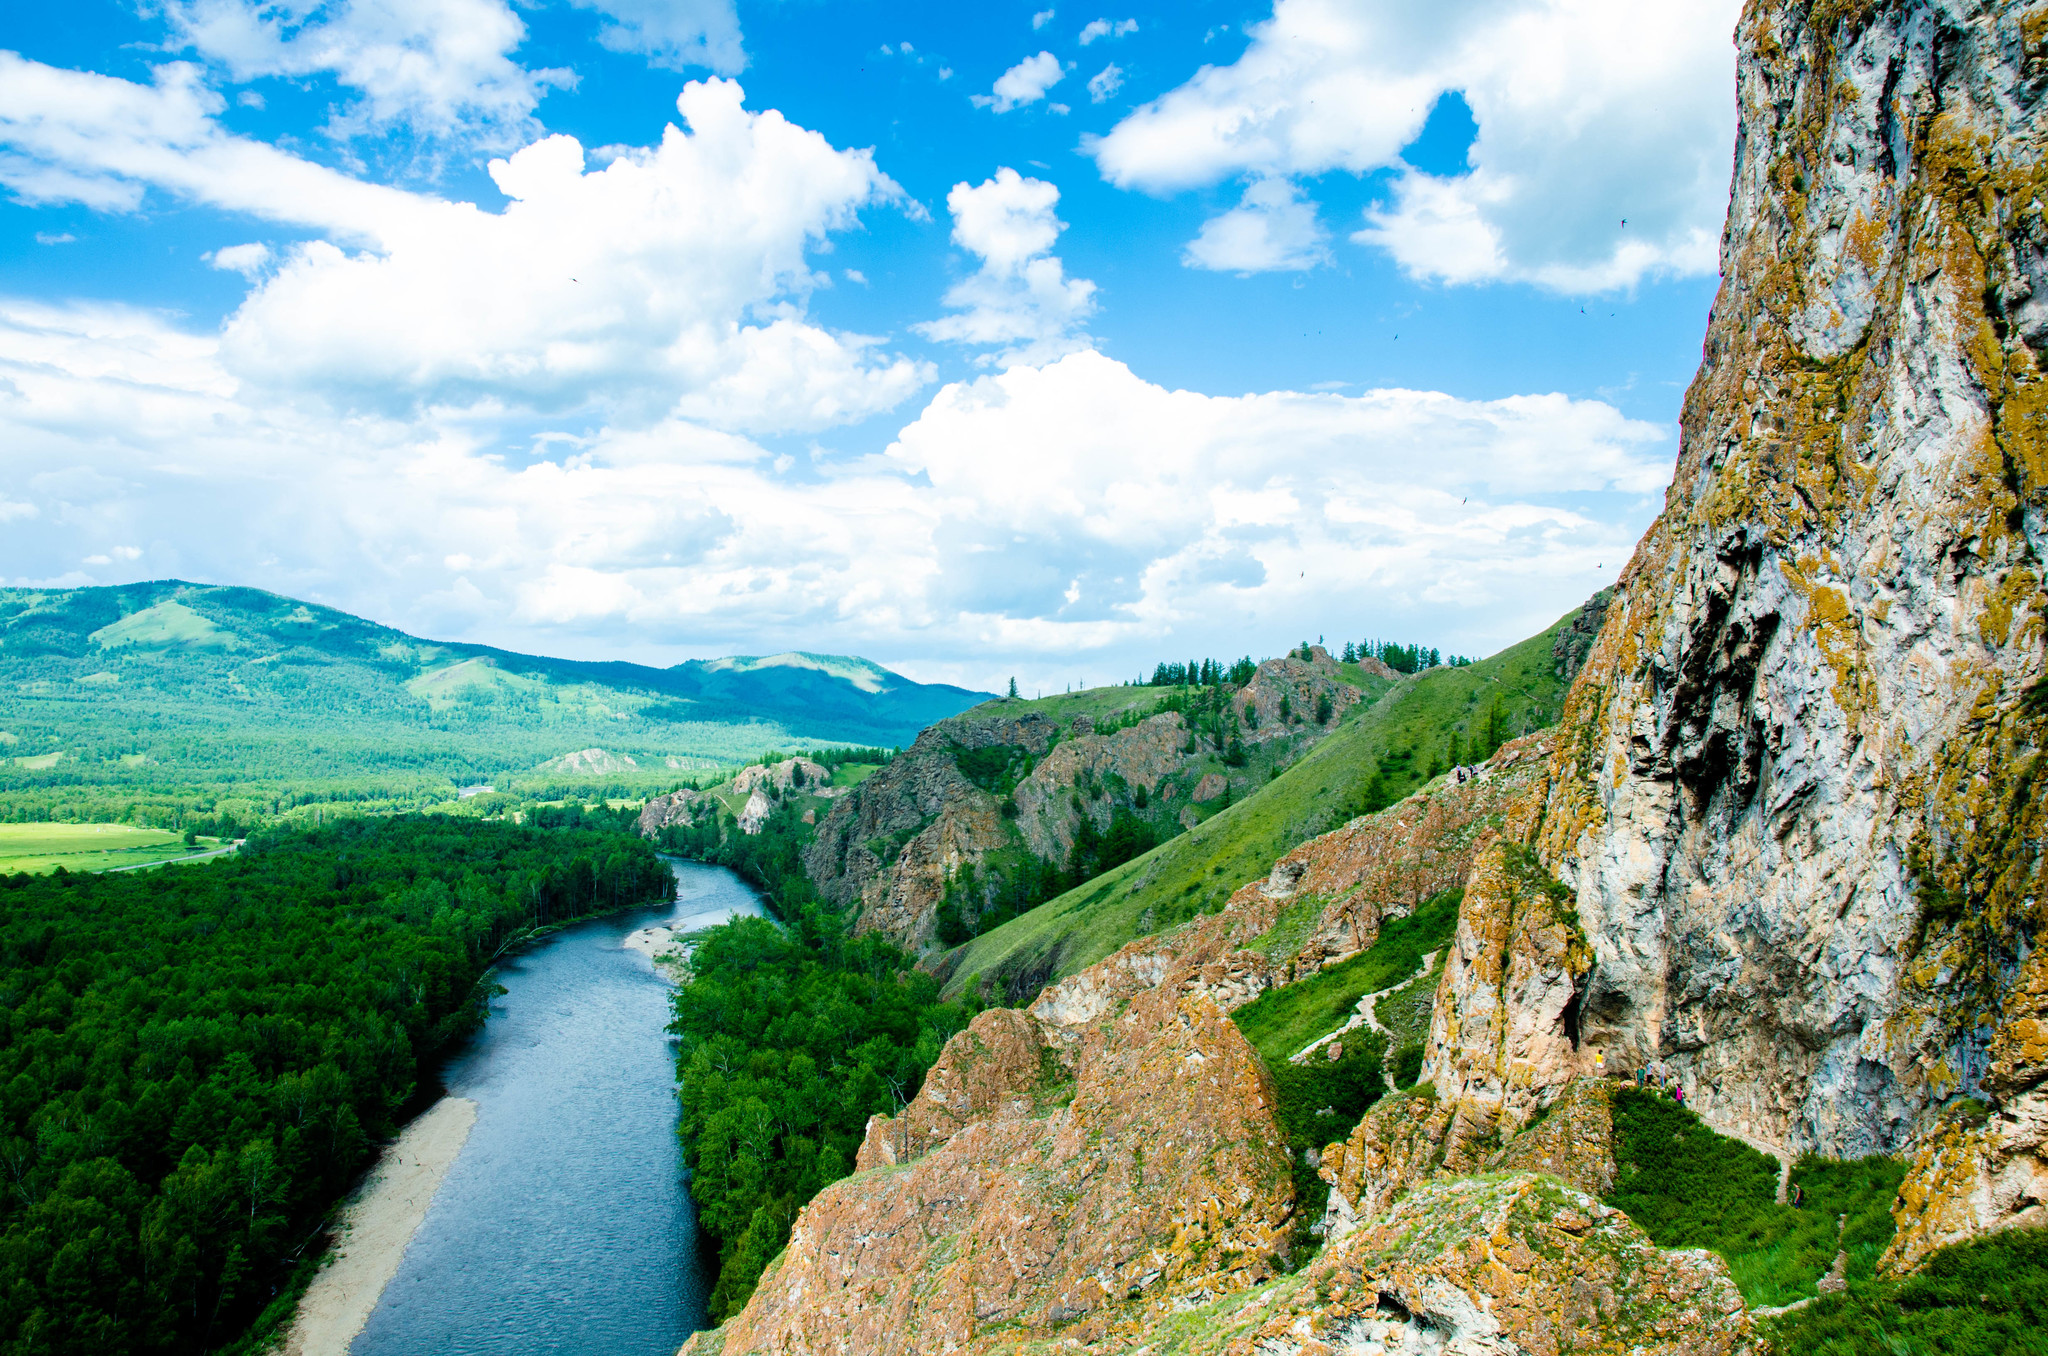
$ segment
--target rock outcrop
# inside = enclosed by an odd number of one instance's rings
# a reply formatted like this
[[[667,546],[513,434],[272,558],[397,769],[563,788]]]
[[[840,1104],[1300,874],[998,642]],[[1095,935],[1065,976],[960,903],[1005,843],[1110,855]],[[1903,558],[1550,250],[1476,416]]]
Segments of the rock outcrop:
[[[1437,1181],[1412,1192],[1382,1219],[1335,1242],[1306,1269],[1200,1324],[1181,1323],[1169,1351],[1237,1356],[1388,1356],[1436,1352],[1459,1356],[1522,1356],[1526,1353],[1600,1353],[1606,1356],[1733,1356],[1757,1349],[1743,1301],[1723,1262],[1705,1250],[1660,1251],[1627,1216],[1560,1182],[1522,1172],[1502,1178]],[[1135,1324],[1139,1340],[1157,1339],[1165,1324]]]
[[[666,826],[690,827],[700,815],[716,813],[720,803],[713,797],[693,788],[684,788],[668,794],[650,798],[643,806],[637,821],[638,832],[645,837],[656,837]]]
[[[1611,1084],[1598,1080],[1585,1080],[1553,1090],[1539,1122],[1518,1133],[1509,1128],[1503,1145],[1499,1121],[1485,1116],[1486,1107],[1440,1098],[1430,1084],[1380,1101],[1345,1138],[1322,1153],[1318,1173],[1332,1186],[1324,1228],[1336,1236],[1385,1216],[1404,1197],[1426,1183],[1475,1173],[1536,1171],[1590,1194],[1600,1195],[1612,1188],[1617,1172],[1612,1142]]]
[[[806,757],[793,757],[766,764],[753,764],[741,769],[731,783],[730,793],[735,796],[750,797],[758,788],[782,794],[798,791],[815,796],[832,796],[832,770]]]
[[[1854,6],[1753,4],[1739,29],[1741,132],[1718,298],[1666,508],[1623,575],[1605,627],[1569,697],[1536,847],[1573,891],[1593,961],[1577,1011],[1581,1034],[1619,1068],[1662,1056],[1716,1121],[1780,1146],[1843,1155],[1909,1150],[1959,1098],[1988,1097],[1999,1114],[1917,1167],[1906,1198],[1924,1202],[1929,1245],[2039,1208],[2048,1063],[2026,1052],[2043,1010],[2023,971],[2038,924],[2048,781],[2034,774],[2048,717],[2028,696],[2042,676],[2048,464],[2040,351],[2048,345],[2048,227],[2043,218],[2043,21],[2019,4],[1900,1]]]
[[[1029,709],[993,703],[929,728],[905,752],[842,799],[823,820],[805,856],[806,871],[826,899],[853,912],[861,931],[880,931],[913,951],[938,946],[940,907],[955,890],[957,906],[975,917],[1012,894],[1035,863],[1066,870],[1083,835],[1104,838],[1120,819],[1138,821],[1163,838],[1196,821],[1196,809],[1249,790],[1325,736],[1364,695],[1318,647],[1311,659],[1268,659],[1220,709],[1223,722],[1260,759],[1258,767],[1224,765],[1211,726],[1200,735],[1178,710],[1136,718],[1167,694],[1163,689],[1130,688],[1129,713],[1098,726],[1085,715],[1063,725]]]
[[[1343,679],[1339,667],[1323,646],[1309,646],[1307,659],[1292,655],[1264,661],[1233,700],[1246,743],[1287,736],[1310,724],[1332,724],[1364,697],[1360,689]],[[1377,659],[1363,661],[1377,675],[1393,679],[1400,676]],[[1327,708],[1327,719],[1317,723],[1318,711]]]
[[[785,1252],[768,1268],[746,1308],[717,1332],[694,1338],[686,1353],[846,1351],[898,1353],[996,1349],[1055,1331],[1084,1340],[1101,1335],[1121,1307],[1154,1294],[1211,1295],[1234,1292],[1274,1275],[1273,1254],[1285,1245],[1293,1192],[1269,1077],[1249,1045],[1209,997],[1164,986],[1133,999],[1117,1017],[1072,1031],[1014,1011],[985,1014],[958,1037],[904,1117],[874,1119],[859,1158],[866,1171],[826,1189],[802,1211]]]

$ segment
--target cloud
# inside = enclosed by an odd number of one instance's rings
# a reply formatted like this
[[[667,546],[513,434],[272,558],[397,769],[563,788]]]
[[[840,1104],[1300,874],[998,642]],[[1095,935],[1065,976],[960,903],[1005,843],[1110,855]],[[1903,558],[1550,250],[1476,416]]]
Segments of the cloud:
[[[1327,237],[1317,218],[1316,209],[1289,180],[1260,178],[1247,187],[1239,207],[1205,222],[1196,240],[1189,242],[1182,259],[1187,267],[1244,273],[1310,269],[1328,260]]]
[[[261,142],[228,134],[215,120],[225,104],[202,84],[198,67],[181,62],[156,67],[152,85],[43,65],[0,50],[0,183],[31,204],[75,202],[100,211],[137,211],[151,187],[206,206],[324,230],[354,242],[373,243],[410,230],[442,206],[432,199],[358,180]]]
[[[1101,38],[1120,38],[1138,30],[1138,23],[1134,18],[1113,22],[1105,18],[1098,18],[1085,25],[1079,35],[1079,44],[1086,46]]]
[[[1055,16],[1055,11],[1050,9],[1033,13],[1031,20],[1031,26],[1034,31],[1041,29],[1051,22]]]
[[[887,452],[898,467],[923,474],[945,507],[932,586],[946,604],[979,616],[992,634],[1047,647],[1130,631],[1250,624],[1251,616],[1330,617],[1311,631],[1332,630],[1369,600],[1421,614],[1442,605],[1524,617],[1531,631],[1552,619],[1546,583],[1622,555],[1634,539],[1629,529],[1539,502],[1563,491],[1653,496],[1668,476],[1661,432],[1600,404],[1551,395],[1482,402],[1417,391],[1376,391],[1354,398],[1289,392],[1221,398],[1157,387],[1100,353],[1080,352],[1043,367],[1024,366],[943,389]]]
[[[688,132],[670,126],[656,146],[626,150],[600,171],[585,169],[583,148],[571,137],[552,136],[488,167],[510,202],[502,214],[449,205],[378,254],[349,253],[321,241],[300,247],[253,293],[226,326],[224,355],[239,372],[271,384],[314,389],[351,406],[491,400],[545,411],[599,404],[629,423],[673,413],[758,432],[821,427],[890,408],[929,380],[927,367],[879,354],[869,338],[829,332],[806,321],[795,305],[815,284],[806,249],[855,223],[857,209],[901,196],[866,151],[841,151],[775,113],[748,112],[739,85],[715,79],[687,84],[677,103]]]
[[[676,70],[699,65],[723,75],[737,74],[746,64],[739,23],[732,0],[571,0],[575,8],[597,10],[612,20],[601,28],[598,40],[610,50],[647,55],[652,65]]]
[[[1106,66],[1089,80],[1087,86],[1093,102],[1102,103],[1117,93],[1123,85],[1123,70],[1113,63]]]
[[[76,242],[77,236],[67,232],[58,233],[44,232],[37,232],[34,237],[37,243],[42,245],[51,246]]]
[[[574,138],[550,136],[488,166],[509,204],[501,213],[361,182],[220,129],[217,102],[182,64],[159,69],[155,86],[54,69],[0,53],[0,179],[22,195],[132,211],[150,190],[324,232],[270,263],[224,330],[220,360],[243,380],[365,411],[484,403],[557,414],[581,408],[635,426],[673,415],[761,432],[822,427],[892,407],[930,381],[929,366],[882,353],[874,339],[822,329],[803,317],[803,300],[817,284],[806,251],[856,223],[861,207],[903,200],[867,151],[842,151],[778,114],[746,111],[739,85],[716,79],[686,84],[677,104],[687,131],[670,125],[652,147],[622,147],[606,167],[590,171]],[[216,265],[247,269],[262,263],[243,245],[214,253]]]
[[[962,313],[918,325],[917,330],[932,340],[980,345],[1011,345],[993,360],[1004,363],[1039,362],[1088,344],[1077,328],[1093,313],[1095,285],[1086,279],[1066,279],[1061,261],[1050,253],[1064,227],[1054,210],[1060,194],[1056,186],[1004,168],[978,186],[958,182],[946,199],[954,221],[953,242],[982,257],[982,268],[947,291],[944,303]]]
[[[1549,394],[1480,402],[1415,391],[1215,397],[1164,388],[1091,351],[943,387],[879,457],[820,456],[796,475],[751,440],[685,420],[532,439],[530,421],[435,409],[353,417],[247,385],[224,364],[220,341],[131,308],[0,303],[0,576],[42,577],[52,561],[106,556],[99,579],[174,576],[259,584],[413,629],[553,652],[654,657],[829,645],[902,664],[920,675],[998,684],[1006,674],[1107,678],[1149,668],[1164,652],[1238,653],[1318,634],[1411,633],[1451,649],[1482,650],[1536,631],[1608,578],[1650,516],[1668,471],[1667,435],[1602,403]],[[1029,232],[1000,227],[1011,258],[1031,257]],[[108,543],[145,553],[124,566]]]
[[[1452,282],[1521,281],[1572,293],[1630,286],[1647,276],[1712,272],[1726,199],[1734,132],[1732,33],[1739,0],[1685,0],[1646,6],[1627,0],[1452,0],[1423,10],[1392,0],[1279,0],[1269,21],[1249,27],[1250,46],[1231,66],[1206,66],[1182,86],[1134,111],[1106,135],[1083,142],[1108,181],[1163,194],[1247,173],[1272,178],[1392,169],[1390,201],[1370,210],[1354,241],[1387,251],[1414,277]],[[1466,174],[1434,177],[1400,161],[1441,95],[1461,92],[1479,126]]]
[[[270,76],[296,79],[326,74],[361,96],[330,119],[329,133],[341,137],[399,125],[428,137],[462,137],[487,145],[512,145],[532,130],[531,113],[549,86],[573,83],[573,73],[561,70],[529,71],[510,56],[525,41],[525,26],[504,0],[341,0],[321,5],[260,3],[256,0],[168,0],[163,11],[179,44],[223,66],[237,83]]]
[[[203,256],[206,262],[217,269],[237,272],[249,277],[255,277],[273,257],[268,245],[259,241],[240,245],[221,248]]]
[[[1025,59],[1005,72],[995,82],[992,94],[970,96],[977,106],[990,107],[999,114],[1042,100],[1049,89],[1063,78],[1064,72],[1059,60],[1047,50]]]

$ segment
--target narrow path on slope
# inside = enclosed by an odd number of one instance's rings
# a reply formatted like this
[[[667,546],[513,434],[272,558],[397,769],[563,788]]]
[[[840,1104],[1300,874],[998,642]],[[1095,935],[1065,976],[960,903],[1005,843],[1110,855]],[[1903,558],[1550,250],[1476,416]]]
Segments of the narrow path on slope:
[[[1418,970],[1386,988],[1364,995],[1357,1003],[1353,1016],[1338,1028],[1316,1039],[1290,1058],[1290,1063],[1302,1063],[1315,1051],[1352,1030],[1365,1026],[1387,1038],[1389,1057],[1392,1053],[1392,1035],[1378,1021],[1375,1012],[1377,1001],[1428,975],[1438,954],[1436,950],[1422,955]],[[1383,1065],[1383,1076],[1388,1092],[1397,1091],[1391,1071]]]
[[[1736,1129],[1694,1107],[1702,1122],[1717,1133],[1739,1140],[1753,1148],[1778,1160],[1781,1165],[1776,1196],[1777,1204],[1787,1204],[1789,1176],[1797,1158],[1786,1148],[1769,1141],[1752,1136]]]

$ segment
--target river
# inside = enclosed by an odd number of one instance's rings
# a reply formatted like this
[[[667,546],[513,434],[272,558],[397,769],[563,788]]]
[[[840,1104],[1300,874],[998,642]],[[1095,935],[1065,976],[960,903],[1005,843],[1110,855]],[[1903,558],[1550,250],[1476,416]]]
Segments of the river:
[[[668,1356],[705,1321],[706,1272],[697,1255],[693,1208],[683,1187],[671,1043],[665,1033],[671,989],[643,956],[620,945],[629,932],[660,922],[684,931],[763,911],[756,895],[729,870],[670,859],[679,886],[677,903],[576,924],[501,967],[498,981],[509,991],[493,1000],[490,1021],[442,1073],[448,1093],[477,1102],[477,1120],[371,1317],[352,1345],[350,1356],[470,1356]]]

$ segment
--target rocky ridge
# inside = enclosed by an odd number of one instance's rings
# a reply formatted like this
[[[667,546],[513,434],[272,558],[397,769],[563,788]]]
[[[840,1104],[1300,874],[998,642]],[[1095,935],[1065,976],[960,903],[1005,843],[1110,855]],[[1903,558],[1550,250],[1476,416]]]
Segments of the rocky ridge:
[[[825,899],[854,913],[858,930],[882,932],[913,951],[937,947],[939,910],[950,889],[970,871],[975,885],[963,905],[973,914],[998,905],[1003,872],[1017,877],[1040,863],[1064,869],[1082,833],[1108,834],[1121,816],[1147,824],[1161,837],[1197,823],[1203,807],[1246,792],[1322,738],[1364,695],[1319,645],[1305,658],[1268,659],[1228,699],[1234,733],[1254,751],[1249,765],[1235,769],[1221,759],[1211,737],[1197,735],[1188,716],[1173,710],[1103,730],[1088,716],[1058,722],[1022,704],[991,703],[929,728],[902,754],[833,807],[805,854],[805,869]],[[1165,696],[1165,689],[1132,688],[1130,706],[1141,709]]]

